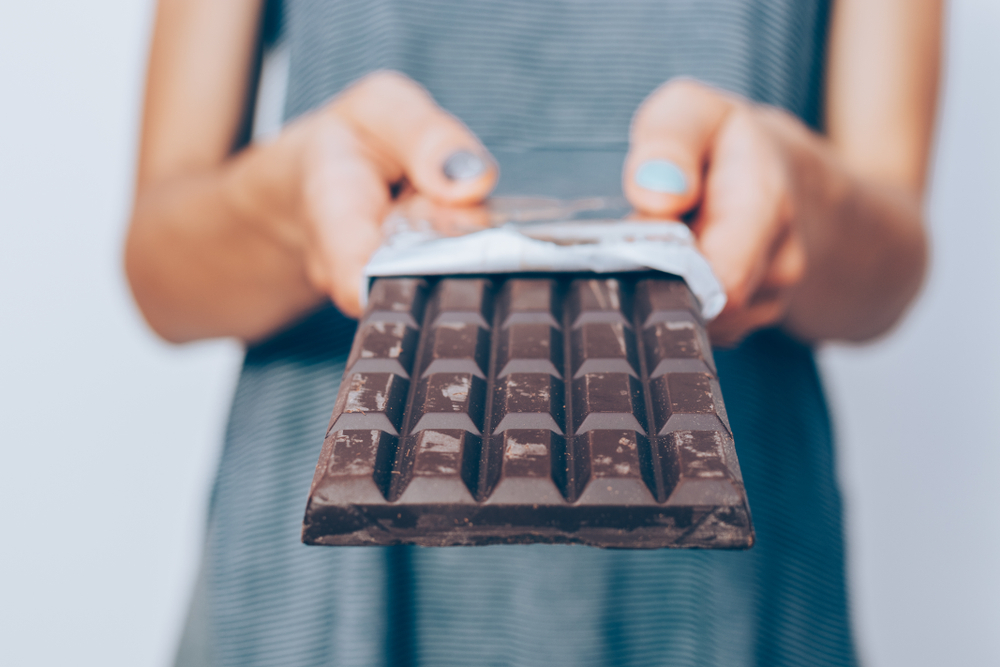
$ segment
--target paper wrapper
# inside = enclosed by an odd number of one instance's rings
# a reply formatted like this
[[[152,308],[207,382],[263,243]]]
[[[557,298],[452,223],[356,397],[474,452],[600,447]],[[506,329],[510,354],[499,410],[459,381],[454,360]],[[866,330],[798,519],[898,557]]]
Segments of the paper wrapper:
[[[490,200],[487,206],[454,213],[420,202],[395,208],[387,217],[382,228],[386,239],[367,264],[361,303],[366,302],[368,279],[381,276],[444,275],[498,273],[589,272],[602,273],[656,270],[682,277],[700,302],[703,318],[710,320],[720,313],[726,302],[726,295],[708,263],[695,246],[693,235],[685,224],[676,221],[630,220],[628,204],[620,198],[599,198],[572,200],[503,197]]]

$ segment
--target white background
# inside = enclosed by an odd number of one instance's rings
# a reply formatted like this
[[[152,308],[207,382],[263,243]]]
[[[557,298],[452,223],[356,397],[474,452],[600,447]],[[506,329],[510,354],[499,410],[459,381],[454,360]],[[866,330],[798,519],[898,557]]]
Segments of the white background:
[[[149,334],[132,305],[120,269],[120,246],[129,203],[144,61],[151,15],[149,0],[4,2],[0,20],[0,665],[162,666],[170,661],[195,571],[205,502],[241,353],[233,343],[218,342],[171,349]],[[919,667],[1000,665],[1000,525],[997,484],[1000,461],[1000,253],[1000,2],[963,0],[953,3],[943,116],[929,208],[935,244],[934,266],[925,294],[899,332],[873,347],[825,350],[823,359],[841,438],[841,472],[847,501],[853,598],[861,653],[870,666]]]

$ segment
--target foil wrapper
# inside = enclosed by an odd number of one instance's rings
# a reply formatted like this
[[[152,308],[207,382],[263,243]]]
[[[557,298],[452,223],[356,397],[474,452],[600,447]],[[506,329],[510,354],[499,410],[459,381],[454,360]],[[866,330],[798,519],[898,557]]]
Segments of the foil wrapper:
[[[599,274],[654,270],[682,277],[698,300],[706,322],[719,314],[726,303],[726,294],[704,256],[698,250],[691,230],[681,221],[636,219],[624,198],[602,197],[568,200],[539,197],[495,197],[484,206],[461,209],[441,207],[414,197],[393,208],[383,223],[384,242],[366,265],[365,277],[435,275],[592,272]],[[363,281],[362,303],[366,303],[368,280]]]

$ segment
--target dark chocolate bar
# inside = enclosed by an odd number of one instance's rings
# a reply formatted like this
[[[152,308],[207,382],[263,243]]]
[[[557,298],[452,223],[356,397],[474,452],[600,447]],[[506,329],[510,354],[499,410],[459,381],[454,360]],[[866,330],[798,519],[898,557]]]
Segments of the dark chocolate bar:
[[[421,278],[382,278],[373,282],[367,311],[360,323],[312,485],[303,526],[303,541],[310,544],[347,545],[410,543],[433,546],[508,543],[574,543],[621,548],[697,547],[746,549],[754,540],[747,501],[709,343],[694,297],[683,281],[659,273],[602,277],[585,276]]]

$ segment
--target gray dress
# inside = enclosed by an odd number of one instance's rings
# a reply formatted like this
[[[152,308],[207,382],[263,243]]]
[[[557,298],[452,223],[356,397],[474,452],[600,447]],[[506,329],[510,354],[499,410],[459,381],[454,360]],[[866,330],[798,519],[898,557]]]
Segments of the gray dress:
[[[718,366],[757,531],[757,545],[749,552],[608,551],[578,546],[501,546],[470,548],[308,548],[298,541],[305,499],[340,380],[354,325],[329,306],[248,353],[236,395],[208,518],[203,572],[177,663],[250,666],[389,665],[597,665],[764,665],[855,665],[846,598],[841,513],[828,416],[811,350],[777,331],[760,331],[735,350],[717,351]],[[292,52],[286,117],[292,118],[321,104],[358,77],[377,68],[395,68],[426,85],[437,101],[469,125],[501,159],[501,191],[570,196],[616,192],[631,114],[646,95],[671,76],[690,75],[755,100],[783,107],[816,126],[828,6],[823,0],[388,0],[287,0],[283,30]]]

